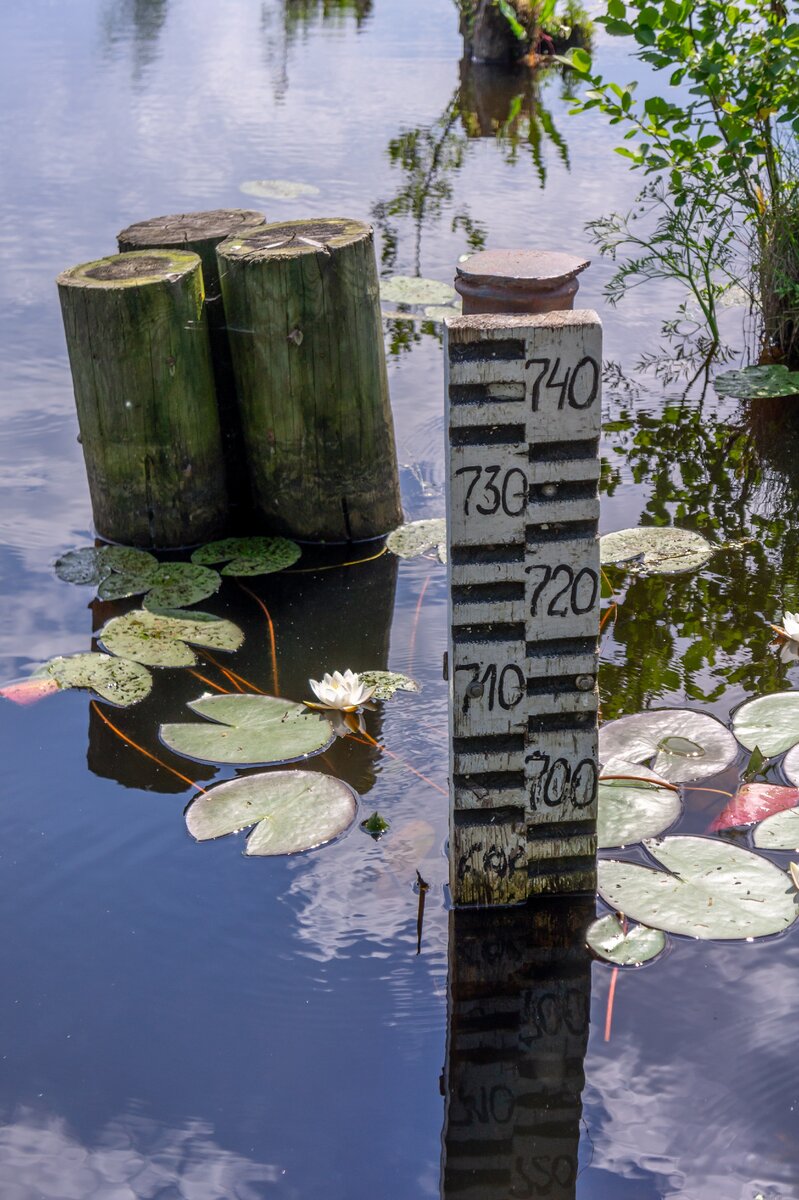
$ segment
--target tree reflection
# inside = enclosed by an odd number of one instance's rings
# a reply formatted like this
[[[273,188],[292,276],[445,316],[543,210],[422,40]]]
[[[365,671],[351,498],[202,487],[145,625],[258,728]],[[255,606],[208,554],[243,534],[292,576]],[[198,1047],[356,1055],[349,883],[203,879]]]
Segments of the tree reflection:
[[[114,0],[103,9],[101,21],[105,43],[111,50],[119,44],[130,44],[132,54],[134,79],[138,81],[158,55],[158,41],[168,13],[168,0]]]
[[[793,520],[799,494],[798,462],[799,420],[783,405],[770,411],[763,406],[721,405],[717,409],[684,395],[655,409],[641,392],[618,376],[609,393],[609,418],[603,426],[607,442],[602,491],[611,496],[620,481],[616,465],[622,463],[646,497],[639,523],[651,525],[673,524],[696,530],[721,547],[703,571],[680,576],[638,577],[619,568],[607,570],[620,604],[614,626],[604,645],[601,678],[604,719],[644,709],[666,698],[706,704],[721,700],[732,688],[745,694],[785,689],[787,670],[771,647],[773,636],[769,626],[785,607],[793,610],[799,598],[799,532]]]

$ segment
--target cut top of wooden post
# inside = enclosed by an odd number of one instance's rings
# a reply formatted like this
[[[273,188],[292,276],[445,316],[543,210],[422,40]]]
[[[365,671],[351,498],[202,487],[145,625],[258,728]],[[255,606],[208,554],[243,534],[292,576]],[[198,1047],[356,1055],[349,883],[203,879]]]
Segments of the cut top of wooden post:
[[[597,651],[600,587],[597,529],[601,392],[601,324],[593,311],[566,311],[537,315],[484,314],[447,321],[446,378],[449,442],[447,481],[450,599],[449,671],[451,694],[451,888],[455,903],[509,903],[538,894],[591,891],[595,874],[597,779]]]
[[[61,273],[57,278],[58,285],[64,287],[79,287],[112,290],[131,287],[136,288],[164,282],[175,282],[184,275],[195,270],[198,265],[197,255],[188,251],[170,251],[163,248],[111,256],[73,267]]]
[[[254,210],[228,209],[213,210],[160,216],[132,224],[119,233],[117,241],[132,250],[156,247],[187,246],[198,241],[219,240],[264,225],[267,217],[262,213]]]
[[[290,258],[307,254],[330,253],[332,249],[345,247],[372,235],[372,227],[366,223],[347,218],[310,218],[279,223],[270,223],[263,228],[233,236],[220,246],[220,254],[225,258],[246,259]]]
[[[571,309],[578,289],[577,276],[590,265],[590,261],[568,253],[537,250],[515,250],[497,249],[478,252],[457,267],[455,288],[463,296],[463,314],[492,313],[541,313]]]

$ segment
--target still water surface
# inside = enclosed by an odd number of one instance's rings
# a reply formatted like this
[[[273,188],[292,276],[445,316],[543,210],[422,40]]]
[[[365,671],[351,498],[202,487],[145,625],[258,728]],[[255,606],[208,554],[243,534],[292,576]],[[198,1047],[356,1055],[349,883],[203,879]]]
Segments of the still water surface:
[[[4,980],[0,995],[0,1194],[13,1200],[301,1198],[402,1200],[440,1195],[447,1022],[446,797],[394,758],[364,745],[337,743],[321,766],[349,780],[362,795],[362,816],[379,808],[393,832],[377,844],[355,829],[334,846],[289,860],[245,861],[240,838],[195,846],[181,816],[192,791],[109,732],[83,693],[64,693],[25,710],[3,702],[0,870]],[[93,537],[54,280],[60,269],[113,251],[118,229],[161,212],[254,205],[238,188],[248,178],[284,178],[316,184],[318,198],[264,204],[269,219],[345,214],[377,221],[385,268],[448,280],[476,230],[493,245],[535,245],[589,252],[583,222],[631,201],[636,186],[613,151],[614,135],[594,116],[570,120],[557,76],[540,89],[463,67],[451,0],[378,0],[353,5],[203,0],[31,0],[0,12],[2,314],[0,464],[0,655],[6,680],[55,655],[90,649],[92,633],[113,611],[54,578],[53,559]],[[581,1122],[574,1107],[557,1136],[562,1169],[526,1163],[476,1189],[450,1169],[445,1195],[633,1200],[797,1200],[797,935],[746,946],[675,941],[664,960],[618,978],[610,1040],[604,1040],[611,969],[582,960],[574,969],[591,1015]],[[599,262],[583,278],[579,301],[603,313],[608,360],[603,529],[672,520],[720,539],[754,539],[691,577],[618,581],[624,604],[603,648],[603,717],[664,703],[706,708],[724,719],[745,696],[797,685],[797,669],[778,664],[765,623],[798,606],[796,436],[781,414],[759,412],[635,373],[640,354],[658,351],[658,328],[682,297],[664,284],[611,311],[601,301],[608,266]],[[390,666],[420,679],[422,696],[401,695],[370,719],[369,732],[439,787],[446,785],[445,572],[437,562],[380,558],[365,566],[255,581],[275,620],[282,693],[299,699],[322,670]],[[443,514],[442,358],[436,327],[388,323],[392,395],[408,519]],[[201,690],[195,679],[167,671],[150,701],[112,720],[179,771],[188,767],[157,744],[155,728]],[[236,669],[266,688],[271,681],[266,626],[253,599],[232,585],[207,607],[240,621],[249,635]],[[723,800],[694,790],[681,829],[702,833]],[[503,1113],[482,1114],[474,1104],[476,1133],[501,1141]],[[622,47],[599,43],[602,67],[627,79]],[[417,954],[417,866],[429,883],[421,948]],[[535,103],[543,103],[563,143],[558,148],[535,123]],[[397,138],[416,129],[419,159],[404,159]],[[742,354],[742,317],[730,313],[730,339]],[[235,773],[190,764],[197,782]]]

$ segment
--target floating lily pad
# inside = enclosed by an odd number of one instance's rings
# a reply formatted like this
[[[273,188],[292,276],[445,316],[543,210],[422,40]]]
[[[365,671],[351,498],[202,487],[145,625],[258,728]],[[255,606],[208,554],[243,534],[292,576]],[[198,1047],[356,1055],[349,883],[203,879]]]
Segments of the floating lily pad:
[[[76,655],[52,658],[38,674],[50,676],[62,688],[87,688],[106,700],[120,707],[127,707],[144,699],[150,692],[152,685],[152,677],[145,667],[135,661],[100,653],[84,653]]]
[[[627,774],[626,770],[616,769],[618,759],[621,767],[630,763],[647,764],[666,781],[675,784],[697,780],[717,774],[734,761],[738,753],[737,741],[723,724],[707,714],[684,709],[661,709],[619,718],[601,727],[599,737],[599,755],[604,774]]]
[[[394,275],[380,281],[380,295],[382,301],[412,305],[449,305],[458,301],[459,297],[454,288],[445,283],[430,279],[400,275]]]
[[[614,779],[600,778],[598,792],[597,830],[599,848],[621,847],[658,836],[675,823],[683,810],[679,793],[669,788],[659,786],[658,776],[643,766],[615,759],[612,773],[617,775],[651,777],[646,779]]]
[[[304,705],[270,696],[237,694],[229,695],[203,696],[187,705],[192,711],[206,718],[205,722],[164,724],[160,730],[161,739],[170,748],[184,756],[206,762],[238,764],[268,764],[295,761],[323,751],[334,740],[330,722],[308,710]]]
[[[786,366],[778,364],[771,365],[752,366],[739,370],[731,370],[717,376],[714,381],[714,386],[718,395],[744,399],[764,399],[785,397],[799,394],[799,373],[790,371]]]
[[[356,797],[351,788],[340,780],[318,772],[291,770],[250,775],[215,786],[192,802],[185,815],[188,831],[198,841],[213,839],[255,825],[247,841],[245,853],[249,856],[264,856],[290,854],[318,847],[343,833],[354,821],[357,809]]]
[[[142,605],[150,611],[180,608],[197,603],[216,593],[221,585],[221,578],[218,572],[192,563],[157,563],[152,567],[143,566],[142,570],[119,572],[113,572],[103,580],[98,590],[98,596],[105,600],[119,599],[147,592]]]
[[[403,558],[412,558],[434,548],[441,563],[446,562],[446,521],[441,518],[414,521],[404,524],[388,535],[386,543],[387,548],[396,555]]]
[[[431,305],[424,308],[424,317],[437,323],[442,323],[447,319],[461,315],[461,310],[460,306],[452,304],[453,305]]]
[[[787,850],[791,851],[799,849],[799,808],[793,808],[774,815],[766,819],[755,829],[753,837],[754,844],[761,849],[770,850]]]
[[[314,185],[301,182],[276,179],[278,180],[252,180],[243,182],[240,186],[240,191],[245,194],[265,199],[291,200],[303,197],[316,196],[320,194],[320,189]]]
[[[795,786],[799,787],[799,740],[796,746],[791,749],[786,755],[782,764],[782,769],[787,779]]]
[[[122,616],[113,618],[103,627],[98,636],[103,646],[112,654],[151,666],[176,667],[191,666],[197,661],[196,656],[186,643],[219,650],[234,651],[240,647],[244,638],[242,631],[233,623],[203,612],[192,612],[189,616],[180,611],[154,613],[144,610],[135,610]]]
[[[777,693],[757,698],[742,705],[735,714],[733,720],[733,731],[738,739],[747,749],[754,750],[756,745],[767,758],[777,756],[799,743],[799,691]]]
[[[377,670],[358,672],[359,681],[368,688],[374,688],[372,699],[381,700],[390,699],[399,690],[414,692],[420,692],[419,685],[412,679],[405,675],[399,673]]]
[[[227,576],[252,576],[279,571],[290,566],[300,558],[301,550],[297,543],[282,537],[249,537],[245,538],[229,538],[210,543],[194,551],[192,555],[192,564],[210,565],[227,562],[220,573]]]
[[[586,934],[586,942],[596,955],[605,960],[619,966],[637,966],[658,956],[666,947],[666,937],[662,931],[643,925],[632,925],[625,934],[622,923],[615,914],[609,914],[594,921],[589,927]]]
[[[717,549],[698,533],[669,526],[640,526],[603,535],[600,539],[600,557],[602,565],[628,565],[641,575],[659,574],[678,574],[694,570],[703,565]]]
[[[599,894],[615,910],[646,925],[672,933],[702,939],[740,939],[775,934],[791,926],[799,914],[788,875],[762,856],[715,838],[678,836],[646,842],[646,850],[666,871],[623,861],[601,860],[598,864]]]
[[[85,547],[68,552],[56,561],[55,568],[57,576],[64,581],[81,585],[98,585],[113,572],[145,573],[158,568],[158,561],[153,555],[145,551],[133,548],[113,546],[101,546],[99,547]]]
[[[733,828],[742,828],[762,821],[775,814],[795,807],[799,801],[799,789],[764,783],[749,783],[742,785],[730,801],[712,822],[707,832],[718,832]]]

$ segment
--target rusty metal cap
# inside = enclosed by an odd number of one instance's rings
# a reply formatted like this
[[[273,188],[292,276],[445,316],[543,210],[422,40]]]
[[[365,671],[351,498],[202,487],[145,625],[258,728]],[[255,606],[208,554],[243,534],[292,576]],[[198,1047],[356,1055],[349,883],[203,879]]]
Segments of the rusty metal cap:
[[[577,276],[590,265],[590,261],[569,253],[538,250],[497,249],[478,252],[457,267],[455,287],[464,299],[464,313],[495,312],[546,312],[571,308],[578,288]]]

